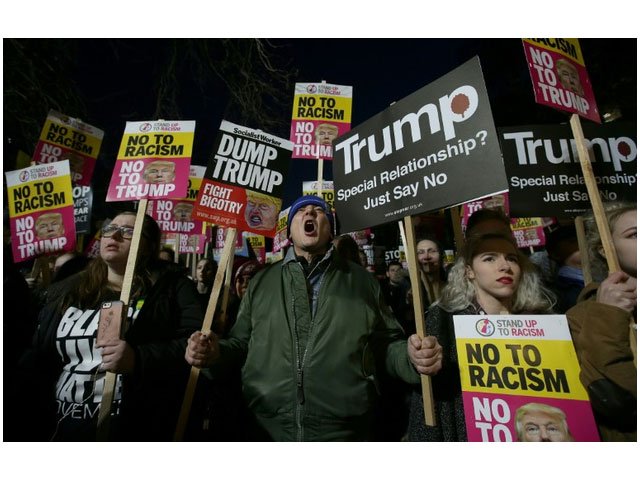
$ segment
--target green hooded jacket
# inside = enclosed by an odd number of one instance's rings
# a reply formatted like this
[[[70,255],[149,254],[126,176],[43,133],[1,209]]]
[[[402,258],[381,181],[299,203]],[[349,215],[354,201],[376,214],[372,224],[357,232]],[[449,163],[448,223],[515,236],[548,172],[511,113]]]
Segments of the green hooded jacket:
[[[220,341],[221,361],[242,364],[242,381],[244,397],[261,427],[276,441],[361,441],[370,439],[371,416],[377,393],[375,383],[375,365],[386,369],[392,375],[410,383],[420,383],[420,377],[409,360],[406,341],[400,326],[385,303],[377,280],[362,267],[331,254],[319,288],[316,314],[312,318],[310,297],[311,287],[300,264],[295,261],[281,261],[264,270],[254,277],[241,304],[237,320],[228,339]]]

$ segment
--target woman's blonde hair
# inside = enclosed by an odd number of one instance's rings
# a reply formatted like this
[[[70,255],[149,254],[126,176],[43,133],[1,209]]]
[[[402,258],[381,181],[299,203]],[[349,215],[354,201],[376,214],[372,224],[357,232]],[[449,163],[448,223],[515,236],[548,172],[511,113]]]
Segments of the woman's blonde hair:
[[[445,310],[449,312],[463,311],[476,301],[476,289],[467,275],[466,267],[471,266],[473,259],[477,254],[480,246],[483,242],[493,239],[504,239],[513,245],[518,257],[518,262],[521,268],[521,278],[517,289],[512,300],[512,313],[550,313],[553,303],[553,297],[543,286],[535,267],[523,253],[519,250],[512,236],[491,233],[482,235],[474,236],[468,240],[462,252],[450,270],[447,282],[438,304]]]
[[[589,261],[593,278],[597,280],[606,278],[608,272],[608,266],[605,258],[601,252],[602,247],[602,243],[593,212],[592,210],[585,218],[585,232],[587,243]],[[619,201],[617,202],[611,202],[603,203],[603,207],[607,224],[612,232],[616,222],[622,215],[628,212],[637,210],[637,204]]]

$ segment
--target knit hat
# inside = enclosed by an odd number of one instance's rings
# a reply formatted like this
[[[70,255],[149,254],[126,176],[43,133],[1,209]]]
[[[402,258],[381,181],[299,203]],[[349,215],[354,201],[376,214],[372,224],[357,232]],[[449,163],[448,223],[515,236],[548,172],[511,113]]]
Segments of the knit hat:
[[[334,217],[328,204],[320,197],[313,195],[306,195],[300,197],[294,201],[290,208],[287,221],[287,238],[290,238],[290,229],[292,220],[298,210],[309,205],[312,205],[321,207],[326,215],[330,224],[332,238],[335,234]]]

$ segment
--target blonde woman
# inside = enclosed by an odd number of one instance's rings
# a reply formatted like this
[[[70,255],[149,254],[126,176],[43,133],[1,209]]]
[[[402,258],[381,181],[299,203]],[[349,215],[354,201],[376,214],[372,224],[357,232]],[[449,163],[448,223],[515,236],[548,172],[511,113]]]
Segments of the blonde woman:
[[[409,422],[409,441],[467,441],[460,379],[453,323],[453,315],[479,315],[535,313],[549,313],[552,301],[543,288],[534,267],[517,247],[514,239],[509,235],[485,234],[472,237],[468,240],[462,255],[455,263],[451,270],[439,301],[429,309],[425,322],[425,332],[436,337],[442,348],[443,358],[442,369],[432,377],[437,425],[432,427],[425,426],[421,395],[417,390],[413,392]]]

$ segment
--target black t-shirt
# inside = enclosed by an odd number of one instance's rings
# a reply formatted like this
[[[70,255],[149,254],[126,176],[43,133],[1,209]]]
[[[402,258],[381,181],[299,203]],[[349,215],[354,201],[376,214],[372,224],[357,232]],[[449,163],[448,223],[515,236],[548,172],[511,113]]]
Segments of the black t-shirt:
[[[56,349],[62,361],[63,369],[56,385],[55,395],[57,406],[57,428],[51,440],[76,441],[91,441],[96,439],[96,426],[106,374],[98,371],[102,361],[101,353],[95,345],[98,326],[101,303],[93,309],[81,309],[70,305],[63,314],[56,329]],[[121,375],[117,375],[114,393],[114,401],[111,411],[111,432],[117,435],[119,410],[121,400],[122,384]],[[127,322],[133,322],[143,302],[139,301],[134,308],[129,308]],[[119,293],[112,292],[103,301],[119,300]]]

